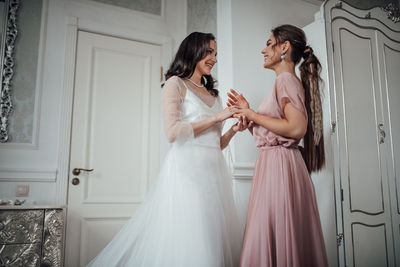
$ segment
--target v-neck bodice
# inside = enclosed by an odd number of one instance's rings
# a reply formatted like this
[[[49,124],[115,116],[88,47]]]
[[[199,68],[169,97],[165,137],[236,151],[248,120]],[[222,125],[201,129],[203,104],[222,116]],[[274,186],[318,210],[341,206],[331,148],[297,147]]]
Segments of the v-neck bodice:
[[[215,97],[214,103],[211,107],[207,104],[185,84],[186,90],[186,94],[183,101],[181,107],[182,121],[189,123],[200,121],[215,115],[222,110],[222,105],[219,97]],[[203,132],[192,141],[198,143],[210,145],[214,145],[219,147],[222,128],[222,123],[217,123],[212,127]]]
[[[195,96],[199,98],[200,101],[210,108],[213,108],[217,103],[217,97],[214,96],[208,93],[208,94],[201,93],[200,90],[196,90],[196,89],[189,85],[184,81],[182,79],[182,82],[186,90],[184,91],[191,91]]]

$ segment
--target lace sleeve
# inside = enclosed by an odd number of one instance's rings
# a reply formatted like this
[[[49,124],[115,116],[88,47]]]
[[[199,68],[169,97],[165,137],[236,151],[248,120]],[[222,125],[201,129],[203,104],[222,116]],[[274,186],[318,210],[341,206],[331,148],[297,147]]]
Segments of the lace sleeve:
[[[166,81],[162,91],[163,116],[164,126],[165,133],[169,142],[184,142],[194,138],[194,134],[193,129],[190,123],[184,122],[182,120],[182,114],[181,107],[184,98],[182,90],[176,77],[172,77]]]

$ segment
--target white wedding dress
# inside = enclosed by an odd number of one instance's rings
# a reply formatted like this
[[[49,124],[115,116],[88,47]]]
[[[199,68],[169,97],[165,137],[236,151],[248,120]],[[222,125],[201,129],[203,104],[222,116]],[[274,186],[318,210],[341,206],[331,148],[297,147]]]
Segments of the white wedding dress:
[[[239,223],[233,197],[231,177],[220,148],[220,140],[222,127],[221,123],[217,124],[195,137],[190,123],[202,120],[215,114],[222,110],[220,98],[205,95],[199,92],[187,82],[175,76],[165,82],[163,90],[163,108],[165,132],[172,145],[168,153],[158,176],[145,200],[132,217],[121,230],[96,258],[91,261],[88,266],[102,266],[106,267],[117,266],[142,267],[234,267],[239,265],[239,261],[243,230]]]

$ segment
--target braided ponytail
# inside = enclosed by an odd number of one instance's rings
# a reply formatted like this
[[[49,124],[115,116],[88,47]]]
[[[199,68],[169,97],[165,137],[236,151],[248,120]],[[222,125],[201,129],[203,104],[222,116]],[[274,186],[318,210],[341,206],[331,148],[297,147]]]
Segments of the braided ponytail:
[[[324,166],[325,160],[323,132],[323,115],[320,91],[320,84],[321,80],[320,76],[321,66],[320,62],[314,54],[311,47],[307,46],[303,55],[304,60],[300,67],[300,71],[303,88],[305,89],[305,104],[308,115],[308,123],[306,135],[304,137],[304,151],[303,156],[307,166],[309,173],[320,170]]]
[[[272,33],[277,41],[277,43],[284,43],[285,41],[289,41],[291,45],[291,53],[290,58],[296,66],[303,57],[304,60],[300,66],[300,71],[302,84],[305,91],[305,105],[307,110],[308,118],[307,132],[303,139],[304,141],[304,149],[302,152],[307,168],[310,173],[320,170],[325,165],[325,156],[323,134],[323,126],[322,107],[320,91],[320,82],[322,81],[320,77],[321,65],[310,46],[306,46],[306,37],[304,31],[292,25],[285,24],[273,29]]]

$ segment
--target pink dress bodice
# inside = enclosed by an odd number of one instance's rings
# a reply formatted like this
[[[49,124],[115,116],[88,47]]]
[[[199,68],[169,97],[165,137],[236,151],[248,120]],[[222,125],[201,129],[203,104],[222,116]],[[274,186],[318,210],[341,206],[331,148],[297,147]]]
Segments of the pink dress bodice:
[[[268,93],[259,107],[257,113],[280,119],[286,118],[283,110],[285,103],[289,102],[297,109],[304,114],[307,120],[307,111],[304,102],[305,98],[304,94],[304,90],[299,80],[292,74],[288,72],[284,72],[278,75],[273,86],[272,90]],[[272,146],[280,145],[286,147],[297,146],[300,140],[295,139],[278,135],[271,131],[259,125],[255,125],[253,128],[253,133],[257,147]]]

